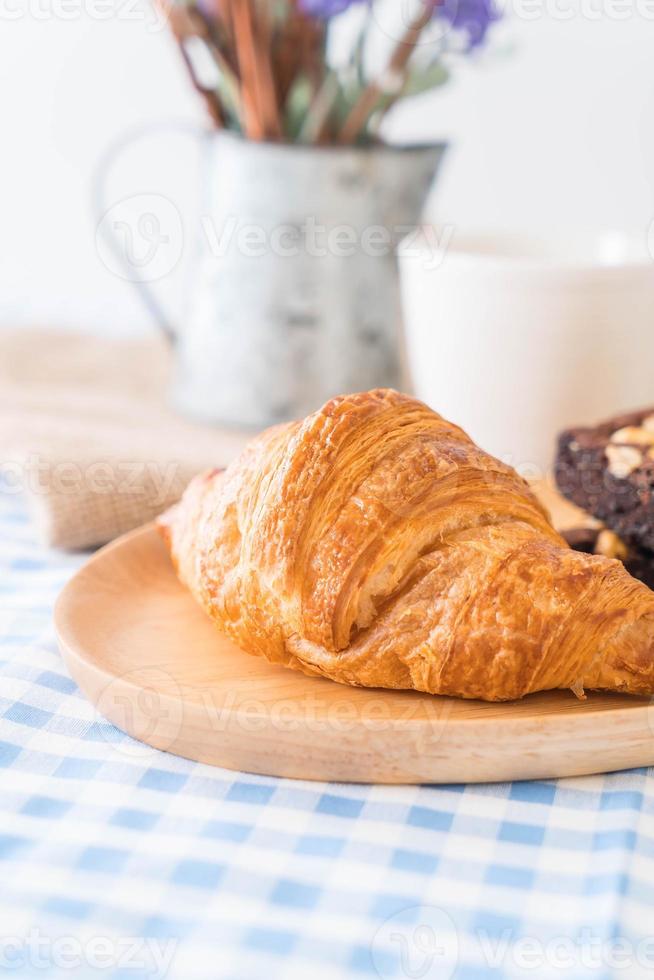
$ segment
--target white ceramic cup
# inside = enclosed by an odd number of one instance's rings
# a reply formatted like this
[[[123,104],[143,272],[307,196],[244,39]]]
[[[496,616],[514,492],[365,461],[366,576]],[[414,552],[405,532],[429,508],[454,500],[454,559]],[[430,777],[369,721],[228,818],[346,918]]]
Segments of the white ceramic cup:
[[[533,240],[517,237],[462,237],[427,227],[400,245],[400,258],[408,361],[416,394],[437,411],[463,427],[483,448],[519,469],[526,476],[539,477],[552,466],[557,432],[568,426],[593,423],[624,410],[654,403],[654,265],[645,234],[640,242],[613,233],[593,240]]]

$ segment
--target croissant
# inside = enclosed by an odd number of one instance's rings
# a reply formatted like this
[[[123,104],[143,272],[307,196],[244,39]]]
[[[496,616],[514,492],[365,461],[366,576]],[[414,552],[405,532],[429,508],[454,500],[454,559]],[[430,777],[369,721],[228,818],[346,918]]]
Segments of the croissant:
[[[283,665],[349,685],[402,689],[491,701],[512,700],[536,691],[570,688],[581,698],[588,689],[654,694],[654,592],[628,575],[619,561],[573,552],[553,528],[547,513],[514,469],[486,454],[460,429],[417,400],[389,389],[335,398],[305,420],[275,427],[258,436],[225,472],[212,471],[193,480],[179,504],[159,520],[179,576],[219,628],[246,651]]]

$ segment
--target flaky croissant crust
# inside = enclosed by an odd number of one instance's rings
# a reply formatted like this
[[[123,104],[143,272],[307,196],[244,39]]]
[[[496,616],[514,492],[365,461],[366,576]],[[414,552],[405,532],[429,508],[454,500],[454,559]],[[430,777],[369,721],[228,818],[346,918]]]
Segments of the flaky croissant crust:
[[[516,471],[481,451],[463,431],[418,401],[389,389],[335,398],[306,420],[270,429],[258,436],[224,473],[213,472],[197,478],[161,524],[180,577],[222,631],[246,651],[290,667],[352,685],[406,689],[494,701],[518,698],[530,692],[557,688],[618,690],[642,694],[654,692],[654,593],[630,577],[619,562],[572,552],[552,527],[546,512]]]

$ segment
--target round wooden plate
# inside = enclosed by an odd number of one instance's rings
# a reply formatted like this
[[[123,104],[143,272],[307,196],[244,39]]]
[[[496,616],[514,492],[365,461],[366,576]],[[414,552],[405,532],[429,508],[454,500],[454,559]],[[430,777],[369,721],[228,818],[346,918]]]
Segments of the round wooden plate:
[[[147,526],[114,542],[94,555],[62,591],[54,616],[60,645],[70,673],[101,714],[135,738],[159,749],[218,766],[263,774],[306,779],[390,783],[454,783],[572,776],[654,764],[654,709],[648,700],[591,693],[583,703],[568,692],[541,693],[512,704],[486,704],[405,692],[349,688],[324,679],[311,678],[244,653],[218,632],[178,580],[155,527]]]

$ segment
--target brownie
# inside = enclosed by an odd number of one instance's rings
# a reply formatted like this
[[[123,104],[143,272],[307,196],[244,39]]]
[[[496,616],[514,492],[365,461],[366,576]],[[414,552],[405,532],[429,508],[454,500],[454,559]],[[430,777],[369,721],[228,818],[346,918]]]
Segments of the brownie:
[[[594,553],[599,533],[599,528],[583,527],[565,530],[560,532],[572,549],[585,553],[590,554]]]
[[[654,553],[634,546],[626,547],[626,554],[621,557],[627,571],[635,578],[647,585],[650,589],[654,589]],[[573,549],[589,554],[596,553],[601,529],[597,528],[582,527],[563,531],[562,535]]]
[[[625,567],[633,577],[640,580],[650,588],[654,590],[654,553],[639,552],[634,552],[633,556],[628,557],[625,563]]]
[[[654,407],[611,418],[594,427],[579,427],[566,430],[559,437],[555,467],[556,483],[565,497],[613,530],[628,547],[647,556],[654,551]]]

